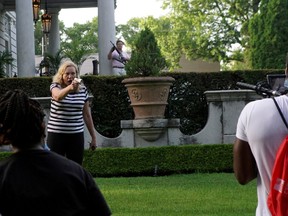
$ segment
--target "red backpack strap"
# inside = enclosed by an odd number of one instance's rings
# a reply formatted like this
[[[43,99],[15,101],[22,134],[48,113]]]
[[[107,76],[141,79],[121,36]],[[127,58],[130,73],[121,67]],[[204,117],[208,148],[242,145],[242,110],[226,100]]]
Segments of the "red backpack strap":
[[[276,155],[272,173],[270,185],[270,191],[268,196],[267,203],[269,209],[272,216],[284,216],[288,215],[288,159],[288,136],[286,136],[279,147]],[[283,121],[287,128],[288,128],[288,126],[283,114],[280,109],[279,106],[274,98],[272,98],[278,110]]]

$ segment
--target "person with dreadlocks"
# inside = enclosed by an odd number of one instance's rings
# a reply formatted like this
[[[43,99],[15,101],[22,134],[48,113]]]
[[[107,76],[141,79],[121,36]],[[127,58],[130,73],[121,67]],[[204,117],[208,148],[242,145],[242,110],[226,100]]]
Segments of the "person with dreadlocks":
[[[44,150],[43,146],[45,137],[45,127],[44,114],[43,110],[38,102],[30,98],[21,90],[10,90],[0,97],[0,145],[12,145],[13,153],[5,159],[0,161],[0,214],[3,216],[8,215],[12,216],[25,215],[34,216],[38,215],[45,216],[98,215],[104,216],[112,214],[109,207],[90,173],[77,163],[51,151]]]

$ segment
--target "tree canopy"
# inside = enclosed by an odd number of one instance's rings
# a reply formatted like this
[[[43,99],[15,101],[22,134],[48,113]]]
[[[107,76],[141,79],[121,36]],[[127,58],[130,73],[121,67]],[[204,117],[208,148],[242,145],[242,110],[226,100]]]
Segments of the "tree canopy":
[[[261,13],[255,15],[252,19],[249,26],[250,38],[250,56],[252,68],[257,69],[264,69],[269,68],[280,69],[285,67],[285,59],[287,51],[288,43],[288,25],[287,27],[288,19],[288,4],[287,0],[265,0],[260,7]]]
[[[90,54],[99,52],[98,51],[98,19],[96,16],[91,22],[87,22],[84,24],[73,23],[73,27],[68,28],[64,28],[64,33],[61,44],[61,49],[65,53],[66,57],[70,58],[73,61],[78,65],[80,66],[83,62]]]
[[[184,55],[190,60],[201,59],[212,61],[218,61],[230,68],[239,69],[281,68],[285,59],[288,40],[286,36],[288,32],[288,27],[286,24],[288,20],[288,7],[287,0],[186,0],[163,0],[163,8],[169,11],[167,15],[157,18],[150,17],[140,18],[132,18],[126,24],[116,26],[117,36],[123,37],[130,49],[136,41],[136,36],[139,32],[147,27],[153,32],[163,55],[168,63],[171,70],[178,67],[180,58]],[[94,53],[98,52],[98,19],[96,16],[92,21],[85,24],[75,24],[69,28],[63,28],[63,33],[61,47],[65,55],[80,65],[90,53]]]
[[[135,32],[139,31],[145,27],[149,27],[154,33],[161,50],[172,68],[176,68],[181,57],[183,54],[189,59],[202,59],[227,63],[233,61],[238,61],[243,62],[244,58],[244,54],[243,49],[249,47],[249,43],[248,26],[250,18],[259,11],[259,7],[260,1],[238,0],[233,1],[223,0],[225,1],[209,0],[205,1],[201,0],[164,0],[163,7],[170,11],[167,15],[156,19],[152,17],[140,18],[134,18],[128,21],[127,25],[118,26],[118,29],[129,43],[133,43]]]

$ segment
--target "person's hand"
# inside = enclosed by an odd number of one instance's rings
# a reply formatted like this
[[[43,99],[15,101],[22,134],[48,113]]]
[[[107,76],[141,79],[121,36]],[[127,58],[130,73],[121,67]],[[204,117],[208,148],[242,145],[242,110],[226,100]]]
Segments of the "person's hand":
[[[93,151],[97,148],[97,146],[95,142],[90,142],[89,145],[90,145],[89,149]]]
[[[116,49],[115,46],[113,46],[110,51],[111,53]]]
[[[74,79],[71,84],[72,90],[73,91],[75,92],[79,91],[80,83],[77,79]]]

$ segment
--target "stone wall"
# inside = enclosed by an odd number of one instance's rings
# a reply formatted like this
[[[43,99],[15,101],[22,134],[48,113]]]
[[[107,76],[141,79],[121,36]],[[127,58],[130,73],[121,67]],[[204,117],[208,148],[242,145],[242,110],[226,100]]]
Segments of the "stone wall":
[[[165,119],[143,120],[122,120],[121,123],[122,132],[117,138],[108,138],[103,136],[96,131],[97,139],[97,144],[100,148],[109,147],[127,147],[132,148],[137,147],[182,145],[193,144],[230,144],[234,142],[237,121],[240,113],[243,108],[248,102],[260,99],[262,99],[262,97],[251,90],[227,90],[222,91],[209,91],[205,92],[206,97],[209,104],[209,113],[207,122],[204,128],[200,132],[193,135],[184,135],[179,129],[180,123],[180,119]],[[44,98],[36,98],[43,106],[47,115],[47,120],[49,116],[50,100],[49,96]],[[85,148],[89,148],[90,137],[87,128],[85,128]]]

